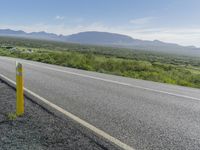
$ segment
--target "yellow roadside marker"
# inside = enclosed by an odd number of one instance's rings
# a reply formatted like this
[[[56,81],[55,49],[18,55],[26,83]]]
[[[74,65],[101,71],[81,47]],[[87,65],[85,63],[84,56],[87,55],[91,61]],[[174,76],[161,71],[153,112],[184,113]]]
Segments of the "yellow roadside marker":
[[[24,87],[23,83],[24,85],[23,81],[24,83],[23,78],[23,68],[21,63],[16,62],[16,115],[18,116],[22,116],[24,113],[24,96],[23,85]]]

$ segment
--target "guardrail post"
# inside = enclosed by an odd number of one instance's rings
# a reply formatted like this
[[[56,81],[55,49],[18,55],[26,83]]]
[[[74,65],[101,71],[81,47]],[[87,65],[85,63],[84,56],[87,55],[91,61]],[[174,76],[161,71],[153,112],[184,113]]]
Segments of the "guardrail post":
[[[22,116],[24,113],[24,98],[23,83],[24,85],[23,81],[24,83],[23,78],[23,68],[21,63],[16,62],[16,115],[18,116]]]

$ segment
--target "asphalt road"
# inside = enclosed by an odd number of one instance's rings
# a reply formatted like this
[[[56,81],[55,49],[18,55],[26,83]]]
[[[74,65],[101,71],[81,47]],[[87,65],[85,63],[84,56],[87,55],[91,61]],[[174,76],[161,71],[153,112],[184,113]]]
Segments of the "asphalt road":
[[[15,90],[4,83],[0,79],[0,132],[1,130],[0,138],[0,150],[98,150],[115,149],[117,148],[103,140],[96,137],[91,138],[88,134],[83,134],[82,130],[79,130],[78,124],[67,118],[64,119],[57,117],[51,113],[50,113],[29,99],[25,98],[25,106],[26,110],[24,116],[13,119],[7,116],[9,113],[14,112],[15,108],[15,98],[16,100]]]
[[[189,88],[140,80],[133,79],[116,76],[97,73],[45,64],[36,62],[21,60],[24,66],[25,72],[25,87],[54,103],[98,128],[104,131],[135,149],[171,149],[190,150],[200,149],[200,89]],[[0,57],[0,73],[15,81],[15,59]]]

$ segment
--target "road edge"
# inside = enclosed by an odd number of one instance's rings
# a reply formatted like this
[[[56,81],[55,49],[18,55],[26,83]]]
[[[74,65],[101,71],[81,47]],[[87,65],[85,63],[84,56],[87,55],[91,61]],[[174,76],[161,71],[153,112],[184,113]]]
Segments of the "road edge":
[[[47,100],[33,92],[26,88],[24,88],[24,95],[39,105],[43,107],[50,112],[62,118],[69,118],[77,123],[84,128],[85,128],[93,133],[97,136],[102,138],[111,143],[122,149],[129,150],[135,150],[135,149],[126,144],[115,138],[103,131],[90,124],[76,116],[56,105]],[[5,76],[1,74],[0,75],[0,79],[6,83],[14,89],[16,89],[16,83],[10,79]]]

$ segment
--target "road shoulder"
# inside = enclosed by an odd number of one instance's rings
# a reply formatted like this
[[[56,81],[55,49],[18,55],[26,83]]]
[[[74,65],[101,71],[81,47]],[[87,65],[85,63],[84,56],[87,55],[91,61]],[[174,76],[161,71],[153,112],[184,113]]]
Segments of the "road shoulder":
[[[25,98],[25,108],[26,108],[24,116],[13,120],[9,119],[8,114],[15,111],[15,90],[10,87],[6,84],[0,80],[0,129],[1,133],[0,136],[0,148],[5,150],[9,149],[22,149],[20,150],[27,149],[98,149],[96,150],[103,149],[115,149],[111,145],[99,142],[97,137],[93,138],[85,132],[80,129],[75,123],[67,118],[64,120],[54,115],[53,113],[49,112],[42,107],[35,103],[29,99]]]

